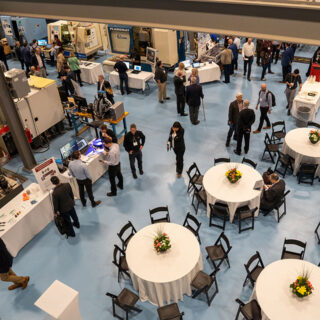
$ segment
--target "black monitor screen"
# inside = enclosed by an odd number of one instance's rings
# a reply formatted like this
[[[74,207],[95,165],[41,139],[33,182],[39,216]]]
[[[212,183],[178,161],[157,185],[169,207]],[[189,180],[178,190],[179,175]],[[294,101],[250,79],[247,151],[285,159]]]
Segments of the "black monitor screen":
[[[61,146],[60,151],[62,159],[66,159],[71,156],[74,151],[79,149],[78,148],[77,141],[75,140],[73,140],[71,141],[62,147]]]
[[[87,107],[87,102],[85,98],[79,96],[73,95],[74,100],[76,105],[79,107],[86,107],[87,109],[88,105]]]
[[[62,102],[68,102],[68,96],[66,92],[62,86],[59,86],[58,89],[61,101]]]

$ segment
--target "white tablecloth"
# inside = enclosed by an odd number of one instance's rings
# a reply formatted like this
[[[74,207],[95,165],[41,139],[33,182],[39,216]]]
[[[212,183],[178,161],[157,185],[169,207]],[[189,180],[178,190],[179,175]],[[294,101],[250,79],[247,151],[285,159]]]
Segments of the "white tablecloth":
[[[316,174],[316,176],[320,176],[320,141],[316,144],[312,144],[309,140],[309,132],[314,128],[299,128],[290,131],[286,134],[282,148],[282,152],[289,155],[295,159],[294,166],[294,175],[296,175],[299,169],[301,163],[319,164]]]
[[[272,263],[265,268],[258,277],[252,297],[258,301],[262,311],[262,320],[283,320],[304,319],[313,320],[320,319],[320,268],[306,261],[293,259],[284,259]],[[307,297],[303,298],[299,298],[291,292],[290,284],[294,282],[304,271],[310,272],[309,279],[314,288],[313,293]]]
[[[80,314],[78,302],[79,292],[73,289],[61,282],[56,279],[51,285],[41,296],[35,303],[35,307],[36,306],[48,314],[53,318],[50,319],[63,320],[80,320],[82,319]]]
[[[134,89],[145,91],[146,83],[146,82],[151,81],[153,81],[155,75],[151,72],[141,71],[141,72],[137,74],[133,74],[131,69],[130,71],[127,71],[128,77],[128,82],[129,88]],[[112,87],[113,86],[118,86],[120,85],[119,76],[118,72],[114,71],[112,71],[109,75],[109,81]]]
[[[183,294],[191,295],[191,288],[190,284],[197,273],[203,268],[202,261],[202,257],[198,241],[192,232],[182,226],[171,223],[157,223],[144,228],[134,235],[130,241],[126,250],[126,257],[134,287],[139,293],[141,301],[149,301],[155,305],[162,306],[170,301],[177,302],[178,299],[183,300]],[[153,242],[158,230],[167,233],[171,241],[172,246],[166,253],[157,253],[153,246]]]
[[[303,85],[301,90],[299,94],[295,96],[293,103],[291,113],[294,117],[299,119],[301,118],[297,115],[297,108],[301,106],[306,106],[312,109],[311,110],[311,111],[309,119],[300,119],[302,120],[314,121],[316,117],[316,114],[320,105],[320,82],[311,83],[308,79]],[[316,96],[312,97],[306,94],[311,91],[319,92]]]
[[[230,212],[230,222],[232,222],[237,208],[246,205],[251,209],[258,207],[259,210],[261,193],[263,185],[263,179],[259,172],[247,165],[238,163],[221,163],[208,170],[204,175],[203,184],[207,194],[207,215],[210,216],[210,210],[209,203],[213,204],[217,201],[227,204]],[[242,178],[234,184],[229,182],[225,175],[228,170],[236,167],[242,174]],[[255,213],[256,217],[259,213],[258,209]],[[253,188],[260,188],[260,190],[256,190]]]
[[[92,84],[98,82],[98,76],[100,75],[104,75],[103,69],[101,63],[89,62],[84,62],[80,64],[81,76],[82,81],[88,83]],[[91,64],[87,66],[84,64],[87,64],[89,63]]]
[[[207,62],[205,66],[202,62],[201,65],[198,69],[200,83],[205,83],[215,81],[219,81],[221,76],[221,74],[220,67],[214,62],[210,64],[208,63]],[[189,67],[186,71],[186,81],[187,79],[186,85],[190,85],[189,84],[188,78],[190,77],[192,71],[192,67]],[[175,72],[178,70],[176,67]]]
[[[47,226],[53,219],[53,209],[51,200],[48,192],[42,192],[39,185],[35,183],[33,183],[13,199],[0,210],[0,222],[7,222],[4,227],[0,226],[0,229],[4,229],[0,234],[1,239],[4,241],[9,251],[13,257],[16,257],[21,248],[25,246],[30,240]],[[21,194],[29,190],[31,191],[30,200],[24,202]],[[35,199],[38,202],[32,205],[30,201]],[[15,216],[20,211],[22,212],[16,218]]]

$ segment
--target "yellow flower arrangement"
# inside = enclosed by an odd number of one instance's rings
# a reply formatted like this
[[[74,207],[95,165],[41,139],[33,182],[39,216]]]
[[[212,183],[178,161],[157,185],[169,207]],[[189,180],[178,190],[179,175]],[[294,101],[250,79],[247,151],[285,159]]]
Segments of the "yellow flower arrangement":
[[[302,298],[312,294],[312,290],[314,289],[311,283],[308,279],[308,276],[306,275],[304,276],[298,276],[296,281],[291,284],[290,285],[290,289],[291,287],[293,293],[299,297]]]
[[[236,169],[238,168],[233,168],[229,170],[228,170],[225,175],[227,178],[231,183],[235,183],[239,180],[241,179],[242,175],[242,173],[238,170]]]

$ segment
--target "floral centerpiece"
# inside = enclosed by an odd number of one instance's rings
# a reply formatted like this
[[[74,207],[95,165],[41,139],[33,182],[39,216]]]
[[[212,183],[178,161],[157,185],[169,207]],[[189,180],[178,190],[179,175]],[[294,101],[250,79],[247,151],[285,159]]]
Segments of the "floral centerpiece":
[[[225,175],[226,175],[227,179],[232,183],[236,183],[237,181],[241,179],[242,175],[242,173],[238,170],[236,169],[238,168],[232,168],[227,171]]]
[[[320,134],[319,131],[315,130],[311,130],[309,133],[309,139],[312,144],[317,144],[315,143],[319,142],[320,138]]]
[[[165,252],[169,249],[171,248],[170,238],[169,238],[167,234],[160,230],[157,233],[157,234],[154,239],[154,248],[158,253]]]
[[[296,280],[296,281],[289,285],[292,290],[292,293],[301,298],[308,296],[311,294],[312,294],[312,290],[314,289],[311,283],[308,279],[308,274],[306,273],[301,276],[298,276]]]

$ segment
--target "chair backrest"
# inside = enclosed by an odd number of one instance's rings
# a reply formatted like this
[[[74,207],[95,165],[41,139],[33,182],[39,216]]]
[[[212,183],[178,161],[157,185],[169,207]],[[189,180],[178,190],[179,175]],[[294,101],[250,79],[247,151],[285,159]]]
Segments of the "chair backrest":
[[[225,212],[226,216],[229,216],[229,210],[228,206],[218,202],[214,203],[216,204],[209,203],[210,213],[213,215],[215,215],[215,211],[214,210],[215,208],[219,210],[221,210],[221,212]]]
[[[272,131],[275,132],[282,132],[280,131],[284,132],[286,131],[285,128],[285,121],[279,121],[272,123]],[[276,127],[279,127],[281,126],[281,128],[277,128]],[[274,131],[275,127],[277,129],[275,130]]]
[[[124,244],[132,235],[136,233],[136,230],[131,222],[132,221],[128,221],[128,223],[122,227],[122,228],[118,234],[118,236],[122,242]],[[127,235],[124,234],[127,233]],[[128,232],[126,231],[129,230]]]
[[[309,126],[313,126],[317,128],[320,128],[320,124],[319,124],[315,122],[309,121],[307,125]]]
[[[319,244],[320,242],[320,235],[319,231],[320,225],[320,221],[315,230],[315,231]]]
[[[120,265],[120,260],[121,256],[124,256],[125,255],[123,250],[121,249],[120,248],[118,245],[114,245],[113,260],[113,262],[119,269]]]
[[[268,133],[265,133],[265,137],[264,141],[265,145],[273,144],[272,143],[272,142]]]
[[[257,266],[265,267],[264,266],[264,265],[259,252],[257,250],[255,254],[248,260],[247,264],[244,265],[248,273],[249,273]],[[253,268],[251,268],[251,265],[255,262],[257,262]]]
[[[189,177],[190,181],[194,176],[199,175],[200,175],[200,172],[196,164],[197,163],[193,163],[189,168],[187,171],[187,173]]]
[[[230,162],[230,158],[214,158],[214,165],[218,163],[223,163],[224,162],[229,163]]]
[[[300,254],[302,259],[303,259],[305,250],[306,248],[306,241],[305,243],[301,241],[294,239],[286,239],[285,237],[283,248],[283,252],[284,252],[288,251],[286,247],[286,245],[290,245],[295,246],[302,248],[302,251],[299,253],[297,254]]]
[[[317,169],[318,165],[319,164],[312,164],[302,163],[300,166],[299,172],[304,173],[309,173],[314,175]]]
[[[169,214],[168,206],[163,206],[161,207],[157,207],[153,209],[151,209],[149,210],[151,221],[151,223],[157,222],[156,221],[161,219],[168,218]],[[164,212],[165,214],[165,216],[157,219],[152,216],[160,212]]]
[[[242,163],[246,163],[251,165],[254,169],[256,169],[257,163],[256,163],[253,161],[247,158],[243,157],[242,162]]]
[[[183,224],[183,226],[187,226],[192,229],[195,233],[199,233],[198,232],[200,228],[201,224],[197,219],[197,218],[189,213],[187,213],[187,215]]]
[[[229,240],[226,235],[225,235],[223,231],[218,238],[215,244],[215,245],[220,244],[224,249],[227,254],[231,249],[232,247],[230,244]],[[225,245],[223,245],[223,240],[224,242]],[[226,249],[225,247],[226,245]]]

